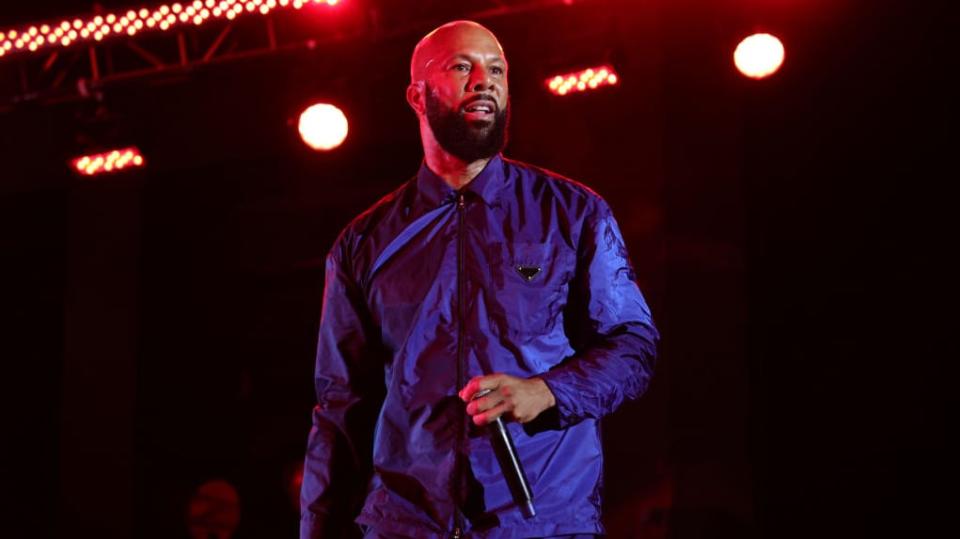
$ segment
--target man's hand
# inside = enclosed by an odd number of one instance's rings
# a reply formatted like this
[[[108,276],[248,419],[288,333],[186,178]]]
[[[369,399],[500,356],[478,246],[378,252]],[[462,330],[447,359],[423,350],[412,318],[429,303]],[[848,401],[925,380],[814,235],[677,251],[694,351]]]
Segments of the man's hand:
[[[533,420],[543,411],[555,405],[555,398],[546,383],[538,377],[524,379],[505,374],[498,373],[472,378],[459,393],[460,398],[467,403],[466,411],[477,425],[484,425],[507,413],[520,423],[526,423]],[[488,394],[475,400],[472,400],[477,393],[487,389],[491,390]]]

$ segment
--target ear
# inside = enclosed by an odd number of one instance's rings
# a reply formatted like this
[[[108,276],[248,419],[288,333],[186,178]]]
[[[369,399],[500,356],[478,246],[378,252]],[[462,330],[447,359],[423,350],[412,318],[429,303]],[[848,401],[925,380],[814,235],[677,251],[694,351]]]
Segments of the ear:
[[[423,81],[416,81],[409,84],[406,90],[406,98],[408,103],[418,116],[425,114],[425,93],[426,89]]]

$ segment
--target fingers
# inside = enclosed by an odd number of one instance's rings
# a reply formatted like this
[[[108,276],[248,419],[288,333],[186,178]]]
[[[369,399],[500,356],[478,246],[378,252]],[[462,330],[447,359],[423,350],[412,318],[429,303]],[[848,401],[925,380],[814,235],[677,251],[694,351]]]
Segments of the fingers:
[[[469,415],[474,415],[479,412],[483,412],[492,408],[505,401],[503,397],[499,392],[494,391],[483,397],[478,398],[469,402],[466,407],[466,410]]]
[[[500,404],[484,412],[478,413],[472,417],[474,423],[479,426],[486,425],[510,410],[510,404],[506,402],[501,402]]]
[[[477,392],[488,389],[493,390],[498,388],[503,377],[500,373],[495,374],[475,377],[470,380],[459,393],[459,397],[466,402],[470,402]]]

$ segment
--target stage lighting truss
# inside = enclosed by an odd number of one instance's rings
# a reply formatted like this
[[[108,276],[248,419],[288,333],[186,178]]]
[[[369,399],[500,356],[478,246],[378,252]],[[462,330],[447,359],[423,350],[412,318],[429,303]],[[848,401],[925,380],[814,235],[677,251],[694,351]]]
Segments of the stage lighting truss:
[[[76,97],[86,98],[105,83],[190,69],[210,63],[257,56],[295,48],[314,48],[324,41],[294,30],[294,14],[309,7],[319,14],[348,0],[194,0],[156,6],[102,13],[0,30],[0,112],[21,102],[37,100],[54,101]],[[284,24],[276,24],[274,15],[284,11],[292,14],[283,17]],[[77,82],[71,89],[69,82]]]
[[[138,147],[133,146],[94,154],[81,156],[70,160],[70,166],[77,173],[83,176],[90,176],[121,171],[126,169],[144,167],[145,161]]]
[[[133,36],[140,33],[176,31],[181,27],[190,25],[199,26],[219,19],[232,20],[238,17],[255,14],[266,15],[277,9],[299,9],[312,4],[336,5],[340,0],[195,0],[191,2],[165,4],[152,8],[146,7],[66,19],[0,30],[0,61],[21,54],[36,54],[69,47],[84,43],[99,42],[117,36]]]
[[[552,94],[561,96],[598,89],[607,86],[613,86],[619,84],[619,76],[611,65],[603,65],[568,73],[560,74],[545,79],[545,85]]]

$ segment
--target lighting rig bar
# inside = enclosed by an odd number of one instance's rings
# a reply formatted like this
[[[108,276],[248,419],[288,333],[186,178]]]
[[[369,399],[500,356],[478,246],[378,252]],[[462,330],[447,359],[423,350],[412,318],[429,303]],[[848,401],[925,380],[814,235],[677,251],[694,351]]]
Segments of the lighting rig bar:
[[[33,54],[71,47],[81,43],[99,42],[115,36],[133,36],[140,33],[172,31],[187,25],[199,26],[220,19],[233,20],[240,16],[256,14],[266,15],[277,9],[299,9],[310,4],[336,5],[339,0],[195,0],[191,2],[166,4],[153,8],[130,9],[125,12],[113,12],[48,22],[0,30],[0,61],[21,54]]]
[[[70,160],[71,167],[79,174],[86,176],[92,176],[106,173],[117,172],[127,168],[144,167],[145,161],[138,147],[133,146],[95,154],[81,156]]]
[[[37,101],[48,103],[89,98],[108,83],[175,71],[185,71],[208,64],[262,55],[284,50],[316,47],[319,41],[288,30],[289,25],[276,24],[272,12],[285,10],[294,12],[309,7],[330,7],[345,2],[340,0],[195,0],[190,3],[175,3],[114,13],[106,13],[29,25],[0,32],[0,112],[24,102]]]
[[[619,78],[613,67],[608,64],[570,73],[559,74],[545,80],[545,84],[552,94],[562,96],[572,93],[589,91],[605,86],[613,86],[619,83]]]

